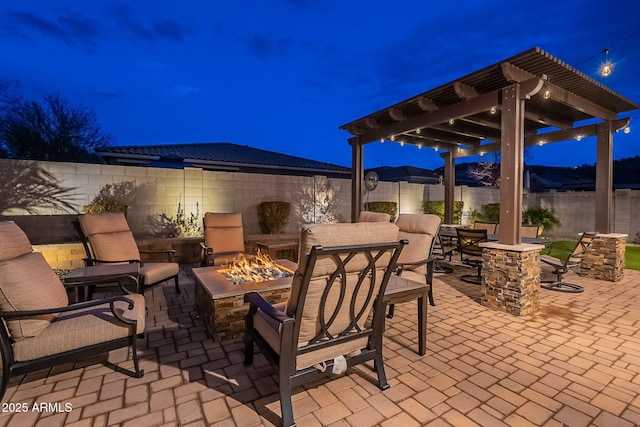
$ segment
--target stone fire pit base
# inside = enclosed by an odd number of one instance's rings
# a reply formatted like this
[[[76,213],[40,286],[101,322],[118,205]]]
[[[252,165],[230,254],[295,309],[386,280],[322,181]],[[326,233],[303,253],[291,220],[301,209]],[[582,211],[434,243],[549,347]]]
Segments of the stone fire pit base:
[[[193,268],[195,279],[195,302],[196,310],[203,320],[208,331],[216,342],[242,337],[244,329],[244,318],[248,310],[248,304],[244,302],[244,294],[253,291],[259,292],[270,303],[286,302],[289,297],[292,277],[264,282],[233,285],[219,272],[217,267]],[[296,263],[286,260],[276,260],[277,264],[293,273],[296,267]]]

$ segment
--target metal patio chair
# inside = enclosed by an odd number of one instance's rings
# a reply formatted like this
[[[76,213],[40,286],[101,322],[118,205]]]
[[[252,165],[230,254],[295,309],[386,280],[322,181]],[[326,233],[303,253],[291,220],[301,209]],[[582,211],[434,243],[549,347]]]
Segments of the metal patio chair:
[[[256,292],[247,293],[244,298],[250,305],[245,328],[245,365],[253,364],[254,346],[255,342],[269,362],[277,368],[283,425],[295,425],[291,400],[292,388],[309,381],[342,372],[349,367],[372,360],[380,389],[388,388],[382,353],[382,337],[384,329],[384,305],[383,298],[389,278],[393,272],[398,256],[406,242],[397,240],[398,227],[390,223],[355,223],[351,224],[315,224],[306,226],[302,229],[300,260],[294,277],[289,302],[272,306]]]
[[[245,253],[244,233],[242,215],[241,213],[222,213],[206,212],[203,218],[204,230],[204,243],[202,243],[201,262],[201,266],[218,266],[241,253]]]
[[[473,267],[477,269],[477,275],[465,275],[460,278],[467,283],[482,284],[481,270],[482,272],[482,249],[479,245],[479,243],[486,242],[488,241],[486,229],[471,229],[457,228],[458,245],[457,249],[460,253],[461,257],[461,262],[466,265]]]
[[[0,222],[0,352],[2,359],[2,381],[0,387],[0,401],[6,392],[10,377],[29,373],[37,370],[84,359],[119,348],[131,346],[134,370],[127,373],[133,377],[140,378],[145,374],[139,367],[136,341],[137,335],[145,331],[145,297],[136,293],[69,305],[67,290],[41,253],[34,252],[27,236],[13,221]],[[75,286],[85,286],[89,283],[79,283]],[[138,277],[130,277],[135,281]]]
[[[545,254],[540,255],[540,260],[554,268],[553,272],[556,276],[556,280],[541,282],[541,287],[548,290],[571,293],[579,293],[584,291],[583,287],[578,285],[566,282],[563,279],[564,274],[568,272],[571,268],[579,266],[581,260],[586,250],[590,245],[597,233],[591,232],[584,232],[571,251],[560,252],[558,256],[549,255],[549,251],[553,250],[553,244],[550,245]],[[558,254],[557,249],[555,253]]]
[[[176,256],[175,250],[151,251],[139,251],[136,242],[125,217],[122,213],[104,213],[100,214],[89,214],[79,215],[78,220],[74,225],[82,240],[87,256],[85,260],[85,265],[98,265],[124,263],[140,263],[140,276],[138,292],[142,293],[145,289],[153,287],[167,280],[174,280],[176,293],[180,293],[179,282],[179,265],[175,262],[171,262]],[[164,254],[169,262],[141,262],[141,254]]]

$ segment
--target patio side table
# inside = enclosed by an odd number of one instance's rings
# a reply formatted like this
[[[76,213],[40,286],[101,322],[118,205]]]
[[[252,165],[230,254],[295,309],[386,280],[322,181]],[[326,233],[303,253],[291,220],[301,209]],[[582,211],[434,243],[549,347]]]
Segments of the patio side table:
[[[63,281],[66,284],[78,286],[75,292],[76,302],[86,299],[90,294],[96,282],[109,283],[110,280],[115,282],[127,277],[134,282],[135,291],[139,292],[139,263],[129,263],[124,264],[101,265],[84,267],[73,270],[67,274]],[[79,293],[81,283],[88,283],[83,287],[84,291],[81,299]]]

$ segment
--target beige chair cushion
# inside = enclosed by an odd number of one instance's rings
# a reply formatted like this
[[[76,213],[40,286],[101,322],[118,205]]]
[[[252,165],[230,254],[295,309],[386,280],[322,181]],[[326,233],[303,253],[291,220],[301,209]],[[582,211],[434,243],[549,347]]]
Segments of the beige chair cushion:
[[[149,285],[166,279],[174,276],[178,274],[179,270],[179,264],[166,262],[167,263],[145,263],[140,269],[140,274],[143,278],[145,284]]]
[[[301,243],[300,260],[297,271],[293,279],[291,296],[287,305],[287,314],[294,318],[299,296],[300,288],[310,252],[313,245],[320,245],[324,247],[393,242],[398,240],[398,228],[395,224],[378,222],[374,223],[367,222],[351,224],[316,224],[303,227],[301,235]],[[299,345],[306,345],[319,331],[319,303],[326,286],[326,282],[329,274],[333,273],[336,268],[335,262],[328,257],[317,260],[309,285],[302,315],[299,339]],[[348,287],[346,291],[347,298],[354,296],[353,286],[359,273],[365,268],[368,262],[364,255],[359,255],[347,265]],[[348,309],[350,301],[342,304],[342,309],[329,331],[336,333],[344,329],[348,324],[349,320]],[[391,254],[387,254],[379,259],[376,264],[377,270],[374,292],[378,290],[384,273],[384,269],[388,264]],[[324,314],[326,319],[335,309],[339,294],[339,287],[336,283],[330,292]],[[359,308],[364,307],[364,296],[360,293],[355,304]],[[365,310],[371,310],[373,301],[370,301]]]
[[[68,305],[68,297],[64,287],[57,276],[40,253],[31,252],[31,246],[24,232],[13,221],[0,224],[1,248],[2,258],[8,258],[0,261],[0,311],[20,311],[64,307]],[[40,334],[54,319],[56,315],[43,315],[33,319],[13,320],[6,323],[12,338],[17,341]],[[23,253],[12,260],[7,257]],[[14,250],[9,249],[14,242]]]
[[[390,222],[390,214],[386,213],[367,211],[361,211],[357,222]]]
[[[0,261],[11,260],[23,255],[31,253],[33,250],[30,241],[24,232],[12,221],[2,221],[0,224]]]
[[[416,262],[424,260],[429,257],[433,239],[438,231],[440,223],[440,219],[437,215],[427,214],[399,214],[396,224],[399,228],[398,239],[407,239],[410,243],[404,247],[398,259],[398,264]],[[422,265],[406,268],[420,274],[426,274],[426,267],[423,263]],[[424,278],[420,281],[424,282]]]
[[[219,213],[207,212],[204,217],[204,221],[205,231],[204,229],[205,245],[208,247],[213,248],[214,254],[219,253],[234,252],[241,253],[245,252],[242,216],[240,213]],[[218,264],[224,261],[216,260]]]
[[[84,234],[87,238],[89,242],[95,258],[106,261],[117,261],[140,260],[140,254],[135,240],[124,215],[120,213],[106,213],[104,214],[87,214],[79,216],[79,221]]]
[[[131,327],[122,323],[114,318],[108,303],[99,306],[65,313],[61,314],[37,336],[19,341],[14,344],[14,355],[16,361],[26,361],[88,346],[102,343],[132,335]],[[128,304],[124,302],[115,302],[115,308],[123,317],[137,320],[136,334],[144,332],[145,324],[145,303],[144,296],[140,294],[127,295],[134,303],[133,311],[128,309]]]

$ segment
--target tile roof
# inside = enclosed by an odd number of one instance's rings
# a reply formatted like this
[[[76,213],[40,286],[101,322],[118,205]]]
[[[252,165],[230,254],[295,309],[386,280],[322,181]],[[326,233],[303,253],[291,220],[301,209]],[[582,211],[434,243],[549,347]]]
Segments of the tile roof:
[[[226,142],[209,142],[205,143],[170,144],[162,145],[114,146],[103,147],[95,151],[108,163],[123,164],[137,164],[143,166],[172,167],[181,167],[190,166],[216,170],[231,170],[273,173],[274,172],[305,175],[324,172],[328,174],[344,176],[350,175],[350,168],[342,166],[284,154]]]

